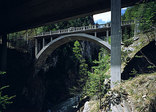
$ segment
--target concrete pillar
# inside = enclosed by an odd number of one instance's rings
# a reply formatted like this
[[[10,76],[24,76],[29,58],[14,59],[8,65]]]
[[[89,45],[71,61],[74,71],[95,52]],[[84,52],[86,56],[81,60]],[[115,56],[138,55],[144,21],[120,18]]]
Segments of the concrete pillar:
[[[121,36],[122,38],[121,31],[121,0],[111,0],[111,88],[113,88],[114,87],[116,83],[121,81]]]
[[[40,40],[38,40],[37,44],[38,52],[42,49],[41,47],[41,43],[42,44]]]
[[[51,43],[53,39],[51,36]]]
[[[96,33],[95,31],[94,36],[97,37],[97,32]]]
[[[43,38],[42,43],[43,49],[45,45],[45,38]]]
[[[1,61],[1,66],[0,71],[6,71],[7,69],[7,34],[3,34],[2,37],[2,48]]]
[[[107,42],[108,42],[109,34],[109,30],[106,31]]]
[[[35,58],[38,52],[38,42],[36,38],[35,41]]]

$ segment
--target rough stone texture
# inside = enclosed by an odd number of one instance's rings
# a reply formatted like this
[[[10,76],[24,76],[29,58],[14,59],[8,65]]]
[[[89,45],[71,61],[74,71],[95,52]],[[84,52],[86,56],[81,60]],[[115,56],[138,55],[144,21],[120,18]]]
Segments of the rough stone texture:
[[[89,102],[87,101],[84,106],[83,112],[91,112],[88,110],[90,110],[89,106]]]

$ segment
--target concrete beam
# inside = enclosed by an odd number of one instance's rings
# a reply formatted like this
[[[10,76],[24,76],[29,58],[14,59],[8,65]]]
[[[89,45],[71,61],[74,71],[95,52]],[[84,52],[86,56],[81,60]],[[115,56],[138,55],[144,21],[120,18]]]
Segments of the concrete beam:
[[[32,28],[50,23],[59,22],[57,21],[66,20],[82,16],[91,15],[102,12],[105,12],[110,10],[110,0],[64,0],[1,0],[0,5],[1,9],[0,11],[1,15],[3,15],[0,19],[0,23],[1,27],[0,29],[0,33],[6,32],[9,33],[27,29]],[[125,7],[133,5],[138,2],[143,1],[141,0],[121,0],[122,7]]]
[[[121,78],[121,36],[122,38],[121,29],[121,0],[111,0],[111,87],[112,89],[115,85],[115,83],[120,82]]]

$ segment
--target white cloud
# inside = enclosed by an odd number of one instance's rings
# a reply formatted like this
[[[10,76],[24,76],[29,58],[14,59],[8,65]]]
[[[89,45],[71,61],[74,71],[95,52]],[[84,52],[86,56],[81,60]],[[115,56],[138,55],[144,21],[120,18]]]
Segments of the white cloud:
[[[110,11],[108,12],[102,13],[94,15],[93,16],[95,22],[101,19],[102,21],[106,22],[110,22],[111,20],[111,12]]]
[[[127,10],[127,7],[123,8],[121,9],[123,10]]]
[[[104,23],[110,22],[111,20],[111,11],[103,13],[93,15],[94,21],[96,23],[98,23],[99,20],[100,22],[99,24],[101,24],[101,19],[103,22]],[[121,11],[122,14],[125,13],[125,12],[127,8],[122,8]]]

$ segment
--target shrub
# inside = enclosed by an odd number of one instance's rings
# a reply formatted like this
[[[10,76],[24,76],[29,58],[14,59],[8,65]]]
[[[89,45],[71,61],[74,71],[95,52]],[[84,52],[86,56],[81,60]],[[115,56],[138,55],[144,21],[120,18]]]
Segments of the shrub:
[[[11,100],[12,99],[16,96],[11,96],[9,97],[8,95],[4,95],[3,93],[4,89],[8,88],[10,86],[3,86],[1,87],[0,88],[0,112],[2,112],[5,108],[6,110],[6,105],[13,103]],[[7,73],[5,72],[0,72],[0,75],[4,75]]]
[[[133,43],[134,42],[133,38],[126,40],[123,42],[125,47],[127,47]]]

